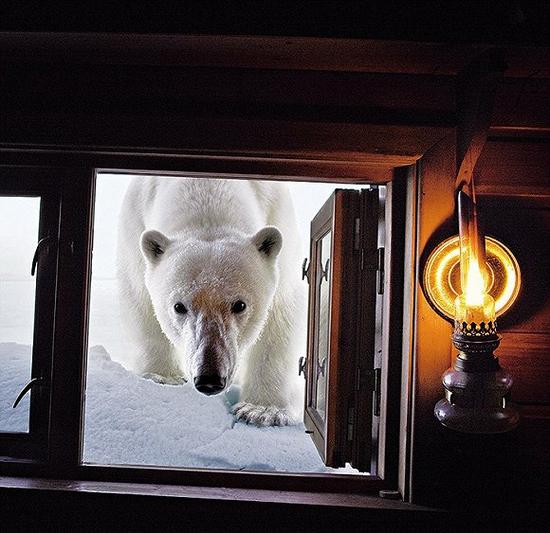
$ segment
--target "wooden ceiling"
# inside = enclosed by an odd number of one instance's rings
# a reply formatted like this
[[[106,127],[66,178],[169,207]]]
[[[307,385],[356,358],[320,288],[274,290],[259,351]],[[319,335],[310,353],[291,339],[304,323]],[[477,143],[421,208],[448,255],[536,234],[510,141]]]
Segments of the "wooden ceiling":
[[[456,127],[455,77],[474,57],[496,46],[488,45],[267,36],[211,36],[114,34],[18,33],[0,33],[0,88],[3,100],[0,121],[0,145],[5,147],[24,146],[112,150],[145,149],[154,154],[171,153],[257,158],[270,157],[293,160],[330,161],[338,165],[346,163],[352,179],[363,179],[368,168],[389,168],[411,164]],[[550,133],[550,53],[543,47],[509,46],[502,49],[508,67],[498,88],[491,131],[493,136],[508,137],[517,133],[546,138]]]

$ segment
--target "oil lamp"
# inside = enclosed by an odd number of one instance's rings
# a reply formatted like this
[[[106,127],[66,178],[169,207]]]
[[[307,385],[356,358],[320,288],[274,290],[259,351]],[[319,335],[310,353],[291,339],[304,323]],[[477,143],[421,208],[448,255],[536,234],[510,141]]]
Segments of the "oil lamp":
[[[518,412],[509,402],[512,379],[509,373],[502,369],[493,353],[500,343],[497,327],[495,299],[488,293],[494,273],[487,265],[485,255],[485,239],[478,225],[475,198],[463,190],[458,193],[460,257],[460,284],[461,290],[454,300],[454,328],[452,340],[459,353],[452,368],[448,369],[442,377],[446,396],[436,404],[434,412],[439,421],[445,426],[458,431],[470,433],[501,433],[513,429],[519,421]],[[518,269],[517,284],[520,279]]]

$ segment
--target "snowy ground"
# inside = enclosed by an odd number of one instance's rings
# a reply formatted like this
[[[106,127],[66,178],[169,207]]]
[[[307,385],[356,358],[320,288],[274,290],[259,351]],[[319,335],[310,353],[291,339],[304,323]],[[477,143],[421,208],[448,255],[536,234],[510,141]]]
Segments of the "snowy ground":
[[[103,347],[96,346],[90,350],[86,394],[84,445],[83,461],[88,463],[149,465],[244,470],[303,472],[335,472],[324,466],[309,436],[305,434],[303,426],[258,428],[241,423],[234,423],[229,407],[236,399],[238,390],[232,389],[225,396],[207,397],[198,393],[190,386],[176,386],[160,385],[136,376],[111,359]],[[10,404],[28,377],[28,363],[30,359],[30,346],[3,342],[0,346],[0,431],[25,431],[28,417],[28,397],[14,410]]]

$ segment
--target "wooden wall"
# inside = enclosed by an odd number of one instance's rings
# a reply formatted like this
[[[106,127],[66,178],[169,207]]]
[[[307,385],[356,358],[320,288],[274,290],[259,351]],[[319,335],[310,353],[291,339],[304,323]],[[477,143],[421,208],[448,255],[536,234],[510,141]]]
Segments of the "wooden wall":
[[[456,353],[450,342],[450,328],[428,305],[417,282],[412,360],[414,369],[411,469],[410,498],[417,503],[436,503],[459,508],[467,504],[475,513],[487,509],[519,509],[529,506],[532,513],[542,512],[547,498],[550,475],[548,444],[550,440],[550,253],[550,141],[542,137],[516,135],[511,137],[491,137],[485,146],[475,170],[482,216],[488,233],[503,241],[517,257],[523,276],[522,290],[516,304],[500,321],[501,345],[497,352],[502,364],[514,377],[512,399],[519,404],[522,417],[519,427],[510,433],[499,435],[466,435],[447,430],[436,421],[433,412],[434,403],[444,395],[440,375],[450,364]],[[452,180],[453,142],[449,139],[428,151],[420,163],[418,206],[416,225],[420,276],[424,258],[443,237],[457,232],[452,196],[454,188]]]

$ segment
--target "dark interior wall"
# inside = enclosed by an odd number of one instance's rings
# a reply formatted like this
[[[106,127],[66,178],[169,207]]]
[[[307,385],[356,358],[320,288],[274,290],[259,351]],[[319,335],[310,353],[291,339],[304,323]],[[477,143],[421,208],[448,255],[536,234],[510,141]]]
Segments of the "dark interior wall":
[[[451,1],[423,0],[406,3],[397,0],[373,1],[318,2],[310,0],[297,2],[288,1],[192,2],[71,2],[66,1],[41,3],[29,2],[3,2],[0,12],[0,31],[130,32],[151,33],[305,36],[437,41],[446,42],[506,42],[539,44],[548,42],[550,23],[550,5],[544,1],[513,0]]]
[[[173,141],[176,149],[190,145],[178,132],[192,131],[196,146],[222,146],[239,149],[254,141],[259,148],[273,148],[273,138],[285,152],[307,138],[300,155],[320,148],[344,160],[391,147],[393,155],[406,153],[405,165],[437,142],[453,124],[452,80],[445,76],[417,76],[399,84],[400,74],[387,79],[379,74],[359,75],[323,73],[292,75],[287,72],[249,72],[244,92],[238,84],[243,72],[199,69],[176,76],[172,70],[159,69],[173,84],[166,88],[152,74],[139,86],[139,68],[84,67],[67,64],[53,67],[30,65],[3,65],[2,80],[8,111],[0,116],[0,142],[26,143],[111,144],[126,135],[126,145]],[[504,340],[500,353],[517,380],[514,393],[523,404],[524,416],[518,432],[493,438],[470,438],[452,434],[438,426],[436,438],[412,455],[425,457],[423,477],[428,500],[437,499],[440,487],[460,502],[490,500],[494,509],[542,501],[548,474],[541,469],[548,461],[548,326],[547,271],[548,197],[548,109],[547,105],[548,81],[544,79],[507,80],[502,84],[510,90],[500,97],[496,115],[514,140],[491,139],[479,161],[477,180],[493,227],[490,231],[516,251],[527,277],[523,300],[503,325]],[[236,120],[249,119],[248,124],[273,124],[272,118],[291,124],[283,130],[257,128],[247,138],[239,121],[230,130],[215,130],[215,124],[227,124],[227,115]],[[204,125],[204,136],[178,122],[174,109],[185,118],[191,116]],[[444,368],[434,378],[421,383],[425,390],[439,397],[442,393],[439,377]],[[152,127],[143,119],[144,101],[148,119],[161,111],[166,122]],[[425,419],[430,431],[437,425],[432,416],[433,403],[430,397]],[[109,80],[107,90],[99,84],[87,83],[94,72]],[[272,95],[257,105],[252,101],[260,91]],[[82,101],[94,120],[81,120]],[[183,104],[177,96],[183,92],[192,99],[193,105]],[[305,117],[311,124],[309,131],[295,127]],[[218,97],[220,106],[201,104],[200,97],[211,101]],[[277,90],[268,82],[273,79],[286,80]],[[1,22],[17,25],[22,21],[9,16]],[[45,29],[33,15],[26,23]],[[534,137],[522,137],[521,128],[532,129]],[[212,88],[212,79],[218,88],[205,95],[204,88]],[[115,116],[117,106],[125,107],[125,113]],[[445,191],[445,201],[452,202],[451,192]],[[434,462],[434,446],[442,462]],[[428,135],[425,128],[432,126],[436,133]],[[354,151],[343,152],[344,146],[354,146]],[[542,259],[529,254],[535,248]],[[133,87],[128,93],[112,91]],[[72,21],[70,8],[66,13],[68,22]],[[217,131],[218,138],[208,134]]]

